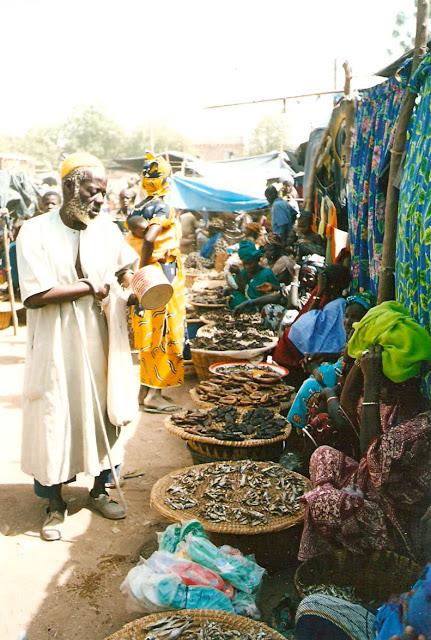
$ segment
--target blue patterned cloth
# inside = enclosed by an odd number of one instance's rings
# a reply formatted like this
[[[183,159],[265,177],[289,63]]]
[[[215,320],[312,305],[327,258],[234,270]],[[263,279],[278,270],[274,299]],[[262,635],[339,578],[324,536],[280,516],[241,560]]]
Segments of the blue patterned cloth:
[[[431,55],[428,54],[412,78],[409,86],[420,95],[420,101],[416,108],[410,121],[406,151],[406,158],[400,191],[396,264],[396,288],[397,298],[416,320],[427,329],[431,331],[431,191],[430,187],[431,175]]]
[[[408,65],[402,69],[400,80],[392,78],[377,86],[361,91],[355,115],[355,129],[351,159],[351,165],[348,189],[348,204],[349,228],[352,256],[352,291],[364,289],[376,294],[378,283],[378,274],[381,261],[384,226],[385,195],[386,191],[382,175],[388,166],[389,152],[394,132],[394,126],[397,120],[408,77]]]

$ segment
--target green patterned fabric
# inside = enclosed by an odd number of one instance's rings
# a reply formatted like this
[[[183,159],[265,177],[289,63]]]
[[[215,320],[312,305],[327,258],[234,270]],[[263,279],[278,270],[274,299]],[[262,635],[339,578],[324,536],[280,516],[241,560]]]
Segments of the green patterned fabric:
[[[429,331],[431,330],[431,55],[428,53],[409,83],[410,88],[420,95],[420,102],[416,107],[409,126],[404,172],[400,190],[396,269],[396,284],[397,298],[416,320]]]

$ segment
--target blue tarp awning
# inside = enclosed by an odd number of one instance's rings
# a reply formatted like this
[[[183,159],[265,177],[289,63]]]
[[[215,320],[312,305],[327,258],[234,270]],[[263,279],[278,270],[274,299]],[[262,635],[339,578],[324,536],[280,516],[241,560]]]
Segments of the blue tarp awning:
[[[217,212],[228,211],[226,212],[243,211],[247,211],[264,208],[268,206],[266,199],[213,187],[198,180],[190,179],[174,175],[171,182],[171,190],[169,196],[169,202],[174,208],[200,211]]]

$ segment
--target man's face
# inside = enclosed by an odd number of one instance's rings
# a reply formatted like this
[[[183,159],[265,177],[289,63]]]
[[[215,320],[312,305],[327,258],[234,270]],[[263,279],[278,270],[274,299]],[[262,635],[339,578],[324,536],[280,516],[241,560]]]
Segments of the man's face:
[[[47,195],[42,197],[41,206],[40,205],[40,210],[44,213],[48,212],[55,208],[59,207],[59,199],[57,196],[53,195]]]
[[[98,215],[106,195],[107,181],[104,175],[89,171],[85,171],[75,179],[77,180],[68,186],[66,179],[65,199],[65,203],[64,207],[70,215],[78,221],[86,225]]]
[[[121,192],[120,191],[119,199],[121,208],[128,208],[132,206],[135,198],[135,195],[133,191],[129,190],[125,190]]]

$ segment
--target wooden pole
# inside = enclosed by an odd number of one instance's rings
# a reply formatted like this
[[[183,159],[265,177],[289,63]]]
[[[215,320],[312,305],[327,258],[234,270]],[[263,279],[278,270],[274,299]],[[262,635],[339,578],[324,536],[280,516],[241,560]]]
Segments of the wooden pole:
[[[350,167],[353,138],[355,114],[355,101],[352,95],[352,69],[349,63],[345,60],[343,67],[345,74],[345,83],[344,87],[345,99],[343,105],[345,116],[345,141],[343,146],[342,167],[343,176],[347,181]]]
[[[8,288],[12,317],[14,333],[15,337],[17,335],[18,327],[18,321],[15,304],[15,298],[14,294],[12,277],[10,261],[9,250],[9,231],[8,226],[6,220],[3,220],[3,239],[5,259],[5,269],[7,278]]]
[[[400,168],[401,160],[405,147],[408,126],[414,107],[417,94],[408,89],[402,103],[395,133],[391,154],[388,184],[385,211],[385,217],[383,249],[378,291],[378,303],[395,299],[395,267],[399,190],[395,187],[394,183]],[[411,74],[416,70],[422,58],[427,51],[429,0],[418,0],[415,45],[412,63]]]

